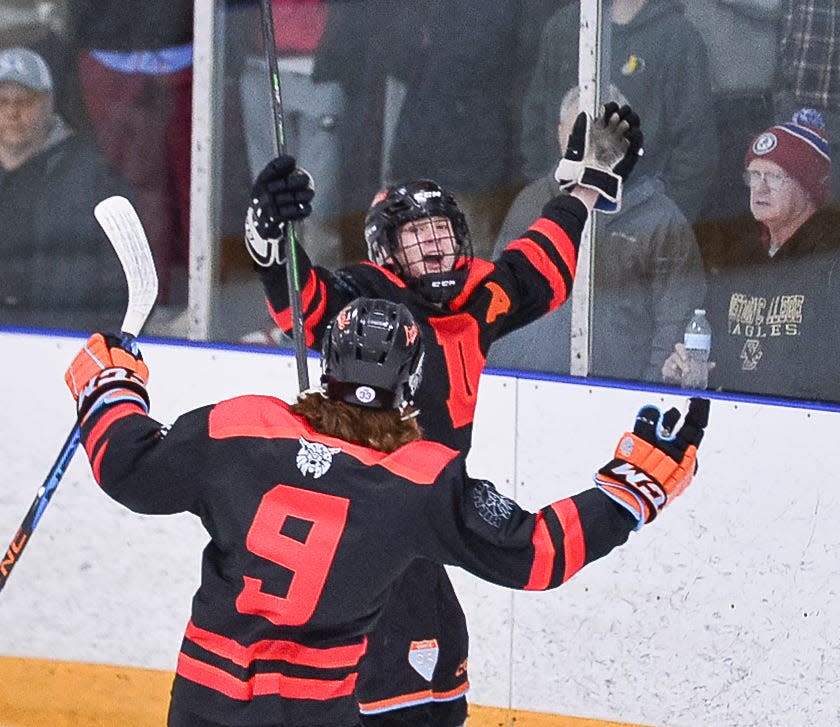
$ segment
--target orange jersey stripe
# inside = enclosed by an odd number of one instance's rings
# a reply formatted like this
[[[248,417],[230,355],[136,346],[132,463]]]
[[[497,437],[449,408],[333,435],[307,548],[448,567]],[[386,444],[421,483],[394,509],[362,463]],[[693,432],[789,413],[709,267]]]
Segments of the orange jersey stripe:
[[[555,309],[565,301],[569,293],[564,278],[557,272],[553,263],[545,251],[532,241],[523,238],[512,242],[505,249],[520,251],[529,261],[548,281],[552,291],[552,298],[549,304],[550,309]]]
[[[325,284],[318,277],[314,269],[311,269],[307,278],[307,282],[301,292],[301,307],[305,325],[306,343],[310,347],[314,341],[313,327],[319,323],[326,306]],[[278,326],[288,334],[293,328],[291,306],[287,305],[282,311],[274,311],[269,302],[269,311]],[[319,290],[321,294],[321,303],[314,312],[307,314],[306,313]]]
[[[179,676],[213,690],[235,700],[247,701],[257,696],[277,695],[285,698],[296,699],[309,699],[323,701],[349,696],[354,692],[358,673],[353,673],[341,680],[323,680],[292,677],[277,673],[258,673],[246,680],[239,679],[223,670],[180,653],[176,671]]]
[[[583,529],[578,510],[573,500],[565,499],[551,504],[552,509],[557,516],[564,531],[564,542],[565,566],[563,578],[564,583],[580,570],[585,564],[586,549]]]
[[[251,395],[220,402],[210,412],[208,428],[210,438],[217,439],[243,437],[296,439],[300,435],[339,449],[366,465],[378,465],[419,485],[432,484],[445,466],[457,456],[458,452],[436,442],[424,440],[417,440],[388,454],[318,433],[290,411],[285,403],[272,397]]]
[[[92,458],[94,452],[105,433],[112,424],[121,419],[132,414],[139,414],[144,415],[145,413],[139,405],[131,402],[124,402],[108,408],[107,412],[103,414],[85,438],[84,442],[84,446],[89,458]]]
[[[535,551],[534,559],[529,579],[523,590],[545,590],[550,584],[553,570],[556,551],[543,515],[539,513],[536,519],[532,540]]]
[[[566,231],[559,225],[555,222],[545,217],[541,217],[532,224],[529,229],[537,232],[548,238],[568,268],[569,272],[573,274],[576,269],[577,261],[577,251],[574,244]]]
[[[362,713],[367,714],[389,711],[399,708],[416,704],[421,704],[433,701],[450,701],[459,697],[469,691],[469,683],[466,679],[464,683],[453,689],[445,692],[438,692],[428,689],[375,701],[360,703],[359,708]]]
[[[356,667],[367,647],[366,637],[361,643],[344,646],[323,648],[309,647],[295,642],[284,640],[262,640],[246,646],[224,636],[198,627],[190,620],[185,633],[186,638],[210,652],[227,659],[241,667],[248,667],[256,660],[278,660],[297,665],[324,668]]]

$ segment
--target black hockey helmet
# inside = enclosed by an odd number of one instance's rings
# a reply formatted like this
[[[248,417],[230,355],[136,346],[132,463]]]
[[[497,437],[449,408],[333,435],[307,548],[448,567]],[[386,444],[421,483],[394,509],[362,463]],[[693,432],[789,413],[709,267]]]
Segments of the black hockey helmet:
[[[460,291],[466,276],[466,265],[473,257],[472,242],[465,216],[451,193],[432,180],[422,179],[394,185],[380,191],[375,197],[366,215],[364,227],[369,259],[374,263],[391,268],[406,282],[417,282],[421,292],[436,302],[450,299]],[[444,217],[450,221],[454,236],[454,260],[450,270],[423,273],[418,276],[404,269],[394,254],[403,248],[399,235],[400,228],[409,222],[432,217]]]
[[[420,330],[406,305],[381,299],[357,298],[341,310],[326,330],[323,341],[321,380],[328,398],[377,409],[396,409],[410,403],[420,382],[423,354]]]

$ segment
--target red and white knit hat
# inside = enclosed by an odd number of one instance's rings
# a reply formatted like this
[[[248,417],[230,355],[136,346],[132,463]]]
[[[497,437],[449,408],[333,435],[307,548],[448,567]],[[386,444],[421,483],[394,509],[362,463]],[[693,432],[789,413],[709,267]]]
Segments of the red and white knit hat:
[[[826,137],[824,120],[819,112],[813,109],[800,109],[794,113],[792,121],[771,127],[754,138],[745,157],[745,168],[754,159],[768,159],[783,168],[787,174],[798,181],[818,206],[822,206],[825,202],[829,191],[831,163],[829,142]]]

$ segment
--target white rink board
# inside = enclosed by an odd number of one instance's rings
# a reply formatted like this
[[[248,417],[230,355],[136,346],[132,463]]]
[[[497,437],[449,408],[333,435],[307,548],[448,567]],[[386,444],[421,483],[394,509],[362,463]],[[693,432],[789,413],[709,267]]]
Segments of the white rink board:
[[[840,489],[823,474],[840,436],[840,413],[715,400],[696,482],[659,520],[635,535],[625,547],[586,569],[559,590],[544,594],[513,593],[452,571],[471,631],[471,698],[474,703],[671,727],[840,724],[840,535],[835,520],[840,508]],[[193,516],[140,517],[116,505],[98,491],[82,453],[78,453],[0,598],[0,654],[173,669],[206,537]],[[489,375],[482,379],[471,473],[493,479],[500,489],[531,509],[589,486],[593,471],[610,458],[615,443],[642,403],[683,404],[681,396]],[[0,333],[5,388],[2,392],[0,538],[10,541],[73,423],[73,406],[63,382],[64,369],[84,339]],[[295,358],[280,354],[146,342],[142,347],[151,371],[152,414],[165,422],[189,408],[241,393],[272,393],[291,398],[297,390]],[[310,358],[310,379],[317,381],[317,361]]]

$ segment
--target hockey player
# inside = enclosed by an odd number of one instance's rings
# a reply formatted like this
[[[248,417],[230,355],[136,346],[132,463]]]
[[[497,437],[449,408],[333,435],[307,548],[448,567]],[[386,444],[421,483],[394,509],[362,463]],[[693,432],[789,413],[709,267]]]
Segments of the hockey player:
[[[82,440],[96,480],[107,494],[135,512],[161,514],[188,511],[199,516],[211,539],[203,554],[202,575],[179,656],[169,710],[168,727],[352,727],[361,719],[354,693],[360,661],[392,581],[417,558],[459,566],[484,579],[513,589],[542,590],[559,586],[587,564],[607,554],[653,517],[691,482],[708,412],[708,399],[692,399],[680,431],[665,439],[662,429],[674,430],[680,413],[645,406],[638,414],[633,432],[622,435],[613,460],[596,473],[596,486],[530,513],[496,491],[490,482],[467,477],[463,453],[421,438],[411,402],[421,378],[423,334],[405,305],[361,297],[343,308],[324,335],[321,390],[301,393],[293,406],[270,396],[242,396],[187,412],[166,428],[148,415],[147,368],[137,348],[123,351],[115,337],[95,333],[72,361],[65,378],[77,404]]]
[[[639,118],[629,107],[610,102],[593,122],[585,113],[578,115],[556,174],[565,191],[545,205],[541,216],[493,262],[474,258],[467,223],[453,196],[429,179],[394,185],[376,195],[365,221],[369,261],[332,271],[311,265],[303,250],[297,250],[306,345],[317,345],[330,318],[356,296],[380,297],[404,303],[412,312],[426,339],[425,377],[417,396],[424,437],[465,452],[469,449],[479,380],[490,345],[499,337],[560,306],[571,292],[582,229],[593,206],[612,211],[620,204],[622,181],[631,171],[643,145]],[[365,727],[457,727],[466,721],[468,635],[465,618],[445,569],[429,561],[416,561],[396,585],[379,625],[371,636],[357,690]],[[259,268],[270,311],[278,326],[287,333],[292,329],[285,264],[284,223],[309,215],[313,191],[310,177],[286,155],[271,161],[256,180],[246,220],[246,246]],[[433,668],[431,674],[413,668],[412,650],[423,644]]]

